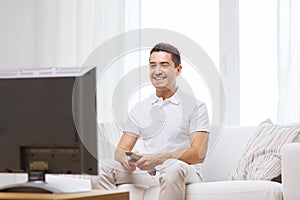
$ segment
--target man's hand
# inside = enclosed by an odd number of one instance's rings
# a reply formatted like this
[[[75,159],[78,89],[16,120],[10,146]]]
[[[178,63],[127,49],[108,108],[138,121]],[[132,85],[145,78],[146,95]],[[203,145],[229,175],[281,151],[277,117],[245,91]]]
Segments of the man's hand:
[[[145,154],[136,162],[136,166],[142,170],[149,171],[149,172],[154,170],[157,165],[162,164],[165,159],[163,159],[161,155],[157,154]]]
[[[137,167],[136,163],[131,161],[129,157],[125,155],[125,152],[131,151],[135,144],[138,138],[138,136],[137,135],[125,132],[124,132],[120,140],[115,152],[115,160],[119,161],[123,167],[124,170],[128,172],[133,172],[136,168]]]
[[[132,172],[135,171],[135,170],[137,166],[136,162],[131,161],[131,159],[127,156],[123,156],[122,160],[121,161],[121,165],[122,165],[124,170],[128,172]]]

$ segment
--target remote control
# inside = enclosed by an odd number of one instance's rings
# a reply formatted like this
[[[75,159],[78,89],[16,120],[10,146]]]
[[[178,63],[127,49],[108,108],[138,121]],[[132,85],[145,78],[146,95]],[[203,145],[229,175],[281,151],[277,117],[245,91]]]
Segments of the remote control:
[[[129,156],[131,159],[131,161],[135,162],[139,160],[139,159],[142,157],[132,152],[125,152],[126,156]]]

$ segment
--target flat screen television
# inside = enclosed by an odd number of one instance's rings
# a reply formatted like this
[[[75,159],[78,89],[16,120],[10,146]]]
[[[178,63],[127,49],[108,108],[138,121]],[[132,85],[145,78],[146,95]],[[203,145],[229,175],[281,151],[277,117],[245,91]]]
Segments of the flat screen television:
[[[29,173],[29,181],[37,181],[39,178],[44,179],[44,174],[48,173],[63,174],[97,174],[97,131],[96,108],[96,68],[68,67],[64,68],[24,69],[6,71],[0,71],[0,172],[24,172]]]

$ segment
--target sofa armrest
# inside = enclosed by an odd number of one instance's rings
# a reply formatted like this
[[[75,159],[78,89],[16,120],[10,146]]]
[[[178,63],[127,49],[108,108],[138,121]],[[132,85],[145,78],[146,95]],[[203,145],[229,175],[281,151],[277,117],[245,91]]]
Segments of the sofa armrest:
[[[300,143],[291,143],[283,146],[281,154],[282,154],[282,182],[284,199],[287,200],[293,200],[300,199],[300,191],[299,187],[300,183]]]

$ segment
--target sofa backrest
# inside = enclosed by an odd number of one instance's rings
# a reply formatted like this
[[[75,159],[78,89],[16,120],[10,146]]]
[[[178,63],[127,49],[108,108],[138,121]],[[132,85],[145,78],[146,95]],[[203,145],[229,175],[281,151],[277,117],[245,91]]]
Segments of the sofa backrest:
[[[251,136],[255,127],[235,126],[228,126],[223,128],[223,129],[220,133],[212,128],[211,127],[208,153],[204,163],[202,165],[202,170],[205,181],[213,181],[226,180],[234,169],[241,156],[247,142]],[[99,159],[113,159],[114,152],[121,134],[120,129],[113,123],[100,123],[99,126],[98,149]],[[135,150],[140,152],[144,152],[143,147],[139,141],[136,145]]]
[[[223,128],[223,130],[219,133],[218,133],[212,129],[210,135],[209,147],[206,159],[204,163],[202,164],[203,174],[205,181],[215,181],[228,180],[230,176],[242,155],[242,154],[249,139],[254,132],[255,127],[243,126],[228,126]]]

